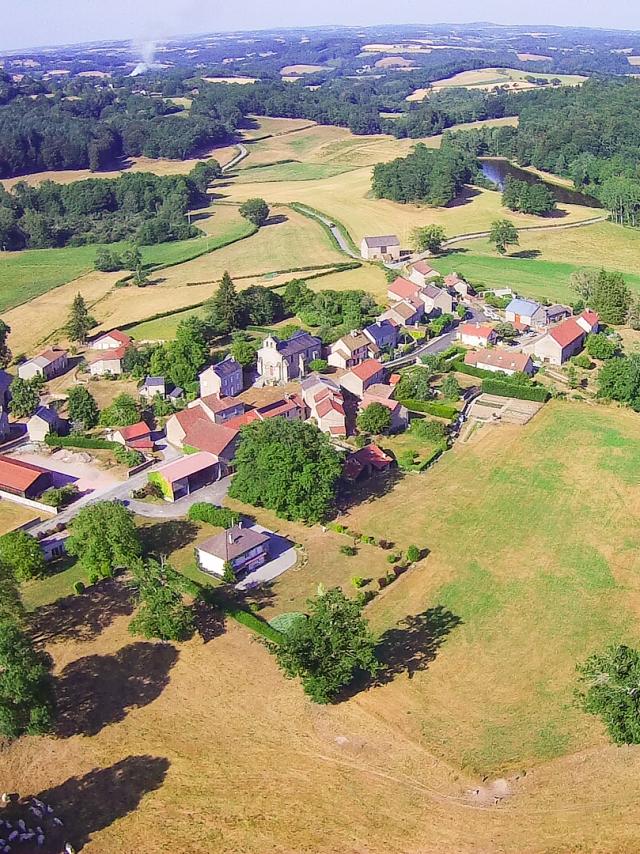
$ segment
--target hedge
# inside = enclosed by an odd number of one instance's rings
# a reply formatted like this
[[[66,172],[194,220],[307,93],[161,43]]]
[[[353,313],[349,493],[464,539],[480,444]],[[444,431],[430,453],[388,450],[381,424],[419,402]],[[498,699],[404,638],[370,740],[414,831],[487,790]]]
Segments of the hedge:
[[[460,361],[456,360],[451,363],[451,367],[456,371],[465,374],[483,379],[494,379],[497,373],[478,368],[474,366],[468,365]],[[500,376],[508,376],[500,372]]]
[[[52,447],[67,447],[86,448],[108,450],[114,451],[123,446],[116,442],[103,439],[80,436],[69,436],[63,437],[51,434],[45,437],[45,444]]]
[[[274,628],[268,623],[251,612],[242,609],[229,607],[225,609],[226,615],[273,643],[280,644],[285,640],[283,633]]]
[[[455,419],[459,413],[458,409],[450,405],[436,402],[416,400],[412,399],[405,399],[398,402],[411,411],[429,414],[439,417],[451,420]]]
[[[447,450],[447,445],[439,445],[423,460],[415,467],[415,470],[419,472],[423,471],[431,465],[434,461],[440,457],[445,450]]]
[[[482,390],[484,393],[543,403],[547,401],[549,397],[549,393],[546,388],[538,385],[525,385],[493,379],[484,379],[482,382]]]
[[[359,250],[352,238],[350,233],[346,227],[339,221],[333,217],[323,213],[313,206],[296,202],[292,202],[289,206],[297,212],[307,216],[311,215],[315,220],[319,216],[329,220],[335,224],[342,232],[345,239],[351,250],[359,254]],[[323,225],[325,229],[329,231],[332,241],[336,244],[338,243],[328,225],[319,220],[321,225]]]
[[[207,502],[196,502],[189,508],[188,515],[189,520],[194,521],[202,521],[220,527],[227,529],[231,527],[238,522],[241,516],[228,508],[220,507]]]

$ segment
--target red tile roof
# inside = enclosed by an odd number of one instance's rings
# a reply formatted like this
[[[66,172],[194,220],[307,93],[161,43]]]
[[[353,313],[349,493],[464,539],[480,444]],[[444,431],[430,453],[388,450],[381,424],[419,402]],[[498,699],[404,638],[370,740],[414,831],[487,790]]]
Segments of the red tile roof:
[[[598,313],[592,310],[588,309],[582,312],[579,317],[583,319],[593,328],[599,324],[599,317]]]
[[[218,457],[223,455],[234,443],[238,435],[238,428],[228,426],[229,422],[225,424],[217,424],[208,419],[200,418],[187,430],[182,444],[200,450],[205,451]]]
[[[98,351],[90,358],[89,363],[94,364],[102,361],[121,360],[123,359],[128,347],[122,346],[117,348],[106,350],[102,350]]]
[[[530,362],[530,356],[520,352],[506,350],[492,349],[494,350],[482,349],[483,350],[467,352],[464,361],[466,365],[489,365],[498,369],[508,371],[523,372]]]
[[[351,368],[351,372],[361,380],[365,381],[373,377],[383,369],[382,363],[374,359],[368,359],[357,365]]]
[[[459,328],[460,335],[465,335],[485,338],[489,338],[494,331],[493,327],[487,325],[468,323],[464,323]]]
[[[7,488],[22,491],[26,490],[43,474],[48,473],[48,470],[33,464],[29,463],[0,454],[0,489]]]
[[[412,282],[402,277],[397,277],[393,283],[388,286],[388,293],[391,293],[401,299],[412,298],[417,298],[420,290],[418,286]]]
[[[393,458],[387,454],[375,444],[370,444],[355,452],[349,454],[345,462],[343,471],[345,476],[349,479],[356,479],[367,465],[369,465],[378,470],[382,470],[386,468],[393,462]]]
[[[317,414],[321,417],[326,416],[330,411],[334,411],[343,416],[345,415],[344,408],[341,402],[331,398],[322,401],[316,408]]]
[[[437,271],[424,261],[417,261],[411,265],[413,269],[422,275],[427,275],[430,273],[436,273]]]
[[[100,341],[105,338],[112,338],[117,341],[119,341],[122,346],[128,347],[132,344],[132,340],[129,336],[117,329],[114,329],[109,332],[101,334],[93,343],[93,346]]]
[[[125,441],[144,438],[150,436],[151,430],[145,422],[141,421],[136,424],[121,428],[118,428],[115,432],[119,433]]]
[[[54,347],[46,350],[40,353],[38,357],[46,359],[51,363],[63,357],[67,357],[68,355],[67,351],[60,348]]]
[[[578,324],[574,318],[569,318],[550,330],[549,334],[563,349],[572,344],[577,340],[585,336],[585,330]]]

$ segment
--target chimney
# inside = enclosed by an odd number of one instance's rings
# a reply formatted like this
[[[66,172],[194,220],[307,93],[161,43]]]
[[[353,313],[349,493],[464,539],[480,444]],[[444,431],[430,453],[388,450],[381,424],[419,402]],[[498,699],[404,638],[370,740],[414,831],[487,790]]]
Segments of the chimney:
[[[240,519],[237,524],[237,526],[239,529],[242,528],[243,521]]]
[[[233,534],[231,530],[232,529],[229,529],[228,534],[228,542],[229,544],[233,544],[234,540],[233,539]]]

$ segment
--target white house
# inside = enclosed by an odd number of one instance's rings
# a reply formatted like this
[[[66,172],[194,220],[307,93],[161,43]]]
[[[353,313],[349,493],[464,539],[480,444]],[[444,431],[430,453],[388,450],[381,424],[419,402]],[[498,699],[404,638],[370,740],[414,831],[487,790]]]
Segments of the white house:
[[[310,362],[321,358],[322,350],[322,343],[320,339],[302,331],[294,333],[289,339],[282,340],[273,335],[267,336],[257,354],[257,369],[265,384],[274,385],[288,382],[293,379],[304,377],[308,371],[308,366]]]
[[[476,323],[462,323],[457,330],[457,337],[464,345],[476,347],[485,347],[490,344],[494,344],[497,340],[497,336],[493,327]]]
[[[40,406],[27,422],[27,430],[30,441],[43,442],[47,435],[54,433],[60,433],[65,429],[66,425],[64,421],[60,418],[56,410],[51,407]]]
[[[124,346],[113,349],[100,349],[89,361],[88,365],[90,374],[94,376],[99,376],[108,375],[114,376],[122,374],[122,361],[126,353],[127,348]]]
[[[451,295],[447,290],[440,288],[428,283],[421,290],[419,296],[425,307],[425,315],[451,314],[453,310],[453,300]]]
[[[199,374],[200,390],[201,397],[212,395],[230,397],[240,394],[244,387],[242,366],[229,355],[219,363],[209,366]]]
[[[470,351],[465,354],[464,364],[492,372],[501,372],[510,376],[516,373],[524,373],[530,376],[534,373],[533,362],[528,354],[507,349],[481,349],[477,351]]]
[[[440,277],[441,274],[424,261],[417,261],[410,266],[407,278],[412,282],[422,288],[427,284],[429,280]]]
[[[371,356],[376,356],[379,352],[379,348],[362,332],[354,330],[341,338],[331,345],[327,361],[332,366],[343,369],[348,369],[355,365],[360,363]]]
[[[577,318],[572,317],[554,327],[544,334],[522,348],[525,353],[533,353],[536,357],[553,365],[561,365],[582,350],[587,333],[585,329],[578,323]]]
[[[39,377],[49,380],[63,373],[68,367],[68,352],[55,346],[44,351],[37,356],[19,365],[18,370],[18,374],[21,379],[27,380]]]
[[[230,565],[237,577],[253,570],[264,564],[268,557],[270,538],[268,534],[253,528],[245,527],[240,523],[219,534],[205,540],[196,547],[196,555],[197,563],[201,570],[221,578],[225,571],[225,564]]]
[[[364,236],[360,244],[361,256],[366,260],[391,260],[396,261],[400,259],[400,241],[396,235],[386,235],[382,236]]]
[[[111,350],[123,347],[127,348],[131,346],[132,340],[128,335],[116,329],[101,335],[90,344],[91,349],[98,350]]]

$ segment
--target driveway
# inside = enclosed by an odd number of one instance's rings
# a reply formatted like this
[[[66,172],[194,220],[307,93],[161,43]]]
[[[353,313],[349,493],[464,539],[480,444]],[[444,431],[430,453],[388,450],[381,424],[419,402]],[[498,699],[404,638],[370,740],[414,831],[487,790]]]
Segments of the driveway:
[[[192,505],[198,502],[207,502],[220,505],[227,494],[231,481],[230,475],[206,487],[197,490],[191,494],[174,502],[150,503],[133,499],[128,499],[124,501],[128,508],[138,515],[150,518],[171,519],[181,518],[185,516]]]
[[[274,579],[295,565],[297,561],[297,552],[288,540],[255,523],[252,529],[269,535],[270,541],[269,546],[271,559],[246,576],[234,586],[239,590],[246,590]]]

